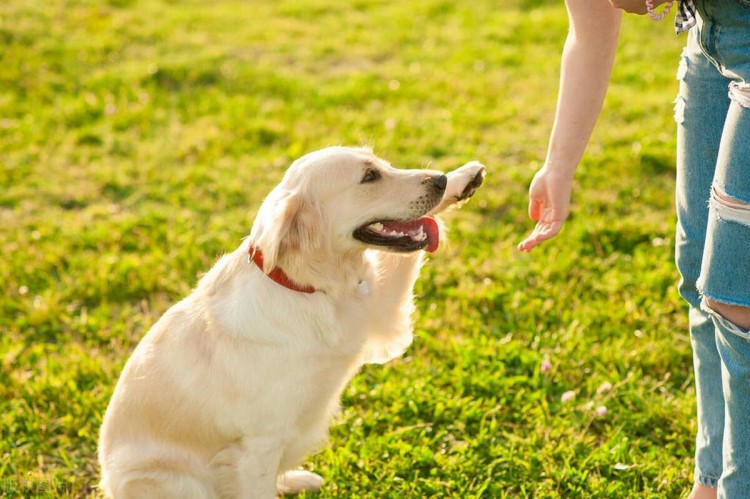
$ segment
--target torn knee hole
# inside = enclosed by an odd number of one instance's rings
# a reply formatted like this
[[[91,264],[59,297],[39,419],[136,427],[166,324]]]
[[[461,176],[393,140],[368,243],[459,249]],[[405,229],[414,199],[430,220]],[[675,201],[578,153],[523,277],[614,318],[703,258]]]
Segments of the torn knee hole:
[[[732,328],[741,328],[746,331],[750,329],[750,307],[736,305],[732,305],[725,303],[716,301],[706,297],[703,301],[703,307],[706,311],[717,315],[729,322],[728,326]]]
[[[717,215],[721,219],[731,221],[745,225],[750,227],[750,203],[731,197],[717,186],[713,186],[711,196],[711,204]]]
[[[745,108],[750,108],[750,83],[744,82],[732,82],[729,86],[729,97],[740,105]]]

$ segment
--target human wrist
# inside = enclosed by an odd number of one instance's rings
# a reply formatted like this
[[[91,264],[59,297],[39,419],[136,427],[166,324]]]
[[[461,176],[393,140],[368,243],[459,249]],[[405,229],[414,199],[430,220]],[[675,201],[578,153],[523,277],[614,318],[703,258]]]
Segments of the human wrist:
[[[548,158],[540,169],[561,179],[571,181],[573,180],[577,164],[573,164],[562,162],[550,161]]]

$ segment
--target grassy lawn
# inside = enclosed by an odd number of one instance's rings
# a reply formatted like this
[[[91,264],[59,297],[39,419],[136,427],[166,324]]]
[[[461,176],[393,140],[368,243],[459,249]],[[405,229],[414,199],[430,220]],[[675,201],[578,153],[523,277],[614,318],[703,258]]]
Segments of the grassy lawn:
[[[678,89],[674,77],[681,44],[668,23],[633,17],[625,19],[618,61],[603,115],[578,174],[572,215],[561,236],[530,255],[519,254],[514,246],[531,227],[526,217],[527,185],[544,156],[555,103],[559,57],[567,26],[563,1],[521,0],[454,2],[440,0],[335,2],[331,0],[232,1],[114,0],[5,0],[0,7],[0,454],[0,497],[78,497],[96,494],[96,433],[118,374],[137,341],[170,304],[184,296],[221,253],[233,249],[248,231],[257,207],[293,159],[308,151],[335,144],[368,144],[399,167],[449,169],[475,158],[487,164],[486,185],[464,209],[450,216],[451,242],[430,258],[419,284],[415,342],[404,357],[384,366],[367,366],[344,393],[342,413],[332,428],[329,446],[305,463],[327,479],[320,497],[603,497],[680,497],[691,483],[694,397],[686,312],[676,292],[677,273],[672,264],[674,147],[671,103]]]

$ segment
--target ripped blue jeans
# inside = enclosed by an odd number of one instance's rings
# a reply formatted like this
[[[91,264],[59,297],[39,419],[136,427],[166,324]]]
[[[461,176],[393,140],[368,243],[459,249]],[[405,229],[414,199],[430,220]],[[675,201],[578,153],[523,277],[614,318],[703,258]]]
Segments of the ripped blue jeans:
[[[690,31],[678,72],[680,89],[675,108],[677,127],[677,204],[676,259],[681,276],[680,293],[690,304],[689,319],[694,362],[698,417],[696,448],[695,482],[718,488],[719,497],[728,498],[750,497],[750,332],[729,321],[710,309],[705,300],[750,307],[750,0],[697,0],[698,22]]]

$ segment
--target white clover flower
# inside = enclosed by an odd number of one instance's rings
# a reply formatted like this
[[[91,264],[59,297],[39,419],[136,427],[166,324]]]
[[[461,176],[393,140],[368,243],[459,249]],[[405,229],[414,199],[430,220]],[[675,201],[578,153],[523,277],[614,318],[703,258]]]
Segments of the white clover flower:
[[[597,388],[596,392],[597,394],[601,394],[610,391],[612,388],[612,384],[609,382],[604,382]]]
[[[562,394],[561,399],[560,399],[562,403],[566,403],[572,401],[575,397],[575,392],[571,390]]]

